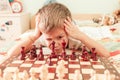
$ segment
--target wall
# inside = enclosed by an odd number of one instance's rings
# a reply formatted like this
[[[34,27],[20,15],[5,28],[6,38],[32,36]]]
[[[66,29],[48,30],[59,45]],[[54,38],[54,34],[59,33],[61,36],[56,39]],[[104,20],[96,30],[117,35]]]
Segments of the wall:
[[[105,14],[106,13],[110,13],[119,8],[120,7],[119,4],[119,0],[58,0],[56,1],[64,4],[69,8],[72,13],[101,13]],[[46,1],[47,0],[33,0],[35,1],[31,0],[22,0],[23,5],[25,13],[26,12],[30,12],[31,14],[32,15],[36,13],[38,9],[42,7]]]
[[[102,14],[110,13],[112,12],[120,7],[119,4],[119,0],[56,0],[56,1],[61,3],[67,6],[72,13],[75,14],[82,13],[82,14],[86,13],[90,13],[94,14],[92,13],[97,14],[95,13]],[[31,28],[34,28],[35,26],[35,22],[34,18],[36,17],[32,16],[38,11],[38,9],[42,7],[47,0],[33,0],[35,1],[31,0],[21,0],[23,4],[24,12],[29,12],[31,15]]]

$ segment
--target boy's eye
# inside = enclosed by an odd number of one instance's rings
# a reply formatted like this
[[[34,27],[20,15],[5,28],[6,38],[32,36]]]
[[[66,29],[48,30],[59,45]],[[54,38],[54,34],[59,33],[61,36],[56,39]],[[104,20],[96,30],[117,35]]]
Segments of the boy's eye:
[[[60,36],[58,38],[60,39],[64,36]]]

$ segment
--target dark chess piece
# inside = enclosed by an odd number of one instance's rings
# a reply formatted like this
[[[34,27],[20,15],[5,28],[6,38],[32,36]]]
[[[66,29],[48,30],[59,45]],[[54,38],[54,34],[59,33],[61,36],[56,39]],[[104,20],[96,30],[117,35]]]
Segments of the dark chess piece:
[[[63,40],[62,45],[62,49],[63,49],[62,53],[61,57],[62,55],[62,59],[67,60],[67,57],[65,49],[66,49],[66,44],[65,40]]]
[[[21,55],[20,59],[23,60],[25,60],[26,55],[25,51],[25,47],[21,47]]]
[[[37,58],[35,57],[37,57],[36,50],[37,49],[35,45],[33,45],[32,48],[32,53],[33,57]]]
[[[37,57],[38,60],[44,60],[43,49],[42,50],[42,45],[40,45],[40,51]]]
[[[89,61],[88,52],[86,51],[85,50],[84,55],[83,61]]]
[[[29,58],[31,60],[35,59],[34,52],[31,48]]]
[[[52,66],[53,64],[51,60],[52,58],[51,54],[49,57],[49,63],[48,61],[49,66]]]
[[[75,48],[73,46],[72,51],[72,53],[70,57],[72,59],[70,60],[75,60],[76,58],[75,52]]]
[[[51,44],[52,49],[51,56],[52,58],[56,58],[57,56],[55,53],[55,42],[54,40]]]
[[[91,53],[91,58],[93,61],[97,61],[97,53],[95,52],[95,48],[92,48]]]
[[[85,56],[85,51],[87,51],[86,48],[86,46],[83,46],[82,50],[82,54],[81,57],[84,58]]]

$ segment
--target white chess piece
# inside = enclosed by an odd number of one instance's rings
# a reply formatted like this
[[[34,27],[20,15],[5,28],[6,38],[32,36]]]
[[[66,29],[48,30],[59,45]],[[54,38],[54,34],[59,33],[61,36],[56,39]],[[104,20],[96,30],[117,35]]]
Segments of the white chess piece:
[[[40,68],[40,76],[39,76],[41,80],[48,80],[48,76],[47,78],[48,74],[48,69],[47,65],[42,65]]]
[[[79,70],[76,70],[75,72],[74,79],[72,80],[82,80],[82,75],[81,75]]]
[[[8,71],[4,72],[3,76],[3,80],[12,80],[12,73],[10,72],[6,72]]]
[[[2,70],[0,68],[0,80],[3,80],[2,75]]]
[[[96,71],[94,70],[92,70],[90,76],[92,77],[88,80],[97,80],[96,75]]]
[[[38,80],[35,76],[35,72],[33,68],[30,73],[31,78],[30,76],[29,80]]]
[[[62,80],[65,75],[65,68],[64,64],[65,64],[64,60],[62,60],[58,62],[58,66],[56,67],[56,71],[58,79],[61,80]]]
[[[22,80],[28,80],[29,78],[28,72],[25,70],[24,70],[22,75],[22,77],[23,75]]]
[[[111,79],[110,74],[109,70],[105,70],[104,72],[105,78],[104,80],[111,80],[110,77]]]
[[[21,80],[19,76],[19,69],[17,68],[15,72],[14,71],[13,80]]]

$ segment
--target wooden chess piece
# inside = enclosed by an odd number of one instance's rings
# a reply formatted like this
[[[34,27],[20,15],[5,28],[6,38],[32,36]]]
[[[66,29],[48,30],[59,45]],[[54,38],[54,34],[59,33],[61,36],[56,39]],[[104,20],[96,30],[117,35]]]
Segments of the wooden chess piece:
[[[42,50],[42,45],[40,45],[40,51],[37,57],[38,60],[44,60],[43,49]]]
[[[20,59],[23,60],[25,60],[26,55],[25,52],[25,47],[21,47],[21,55]]]
[[[70,60],[75,60],[76,58],[75,52],[75,48],[73,46],[72,51],[72,53],[70,57],[72,59]]]
[[[65,40],[63,40],[62,45],[62,50],[63,48],[62,55],[62,59],[67,60],[67,57],[65,49],[66,48],[66,44]]]
[[[57,56],[55,53],[55,42],[54,40],[51,44],[52,50],[51,56],[52,58],[56,58]]]

